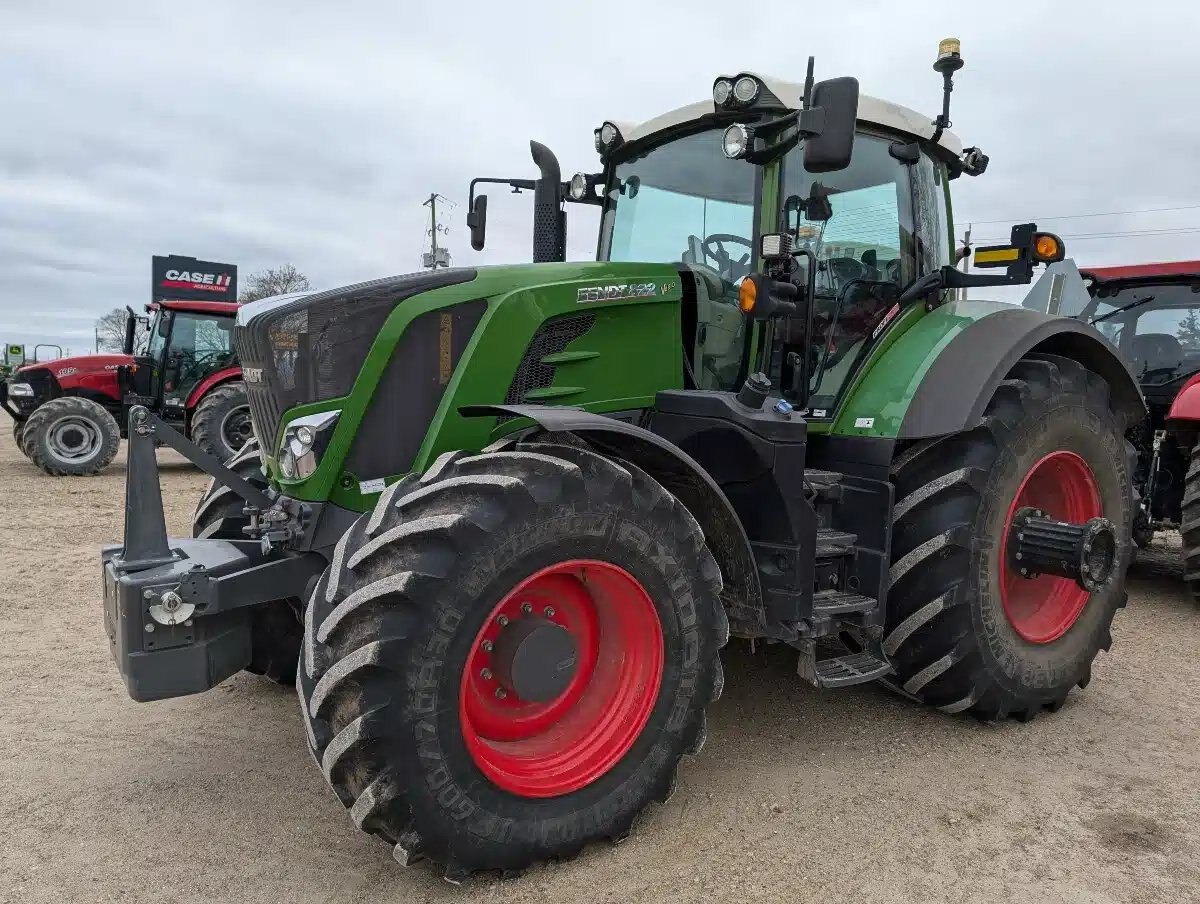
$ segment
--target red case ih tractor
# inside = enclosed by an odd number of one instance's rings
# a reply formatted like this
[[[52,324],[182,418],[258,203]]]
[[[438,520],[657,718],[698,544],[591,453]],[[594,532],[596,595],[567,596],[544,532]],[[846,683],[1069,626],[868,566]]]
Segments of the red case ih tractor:
[[[138,317],[129,309],[124,352],[71,357],[22,366],[0,385],[0,404],[14,420],[13,437],[21,451],[42,470],[53,475],[91,475],[103,469],[113,460],[127,428],[129,407],[143,405],[175,424],[205,450],[227,462],[252,433],[241,371],[230,342],[237,309],[235,267],[174,256],[154,258],[154,301],[145,307],[150,317]],[[139,337],[138,324],[146,326]]]
[[[1150,412],[1147,419],[1128,434],[1138,454],[1134,480],[1142,498],[1134,525],[1134,540],[1140,548],[1148,545],[1157,530],[1178,528],[1182,535],[1185,578],[1195,599],[1200,599],[1200,443],[1196,442],[1200,434],[1200,260],[1086,269],[1083,274],[1092,299],[1081,315],[1103,333],[1125,357],[1138,379]]]

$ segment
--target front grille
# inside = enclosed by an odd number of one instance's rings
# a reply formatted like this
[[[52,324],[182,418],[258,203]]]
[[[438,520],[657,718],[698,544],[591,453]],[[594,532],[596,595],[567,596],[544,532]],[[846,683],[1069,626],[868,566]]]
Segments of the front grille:
[[[468,269],[421,272],[372,281],[330,291],[269,299],[248,306],[240,312],[233,340],[242,368],[247,371],[246,387],[254,430],[265,450],[273,453],[282,415],[295,406],[348,395],[378,333],[395,307],[407,298],[425,291],[474,280],[476,271]]]
[[[506,405],[523,404],[529,391],[550,387],[554,381],[555,365],[542,362],[546,356],[564,351],[570,343],[587,333],[595,323],[595,314],[589,312],[558,317],[544,322],[533,337],[515,373],[504,401]]]

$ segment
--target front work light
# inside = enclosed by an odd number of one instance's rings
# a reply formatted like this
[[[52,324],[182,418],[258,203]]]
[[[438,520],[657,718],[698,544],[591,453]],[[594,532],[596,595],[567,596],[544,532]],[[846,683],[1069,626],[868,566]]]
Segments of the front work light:
[[[745,156],[750,149],[753,138],[753,129],[745,124],[736,123],[726,128],[722,138],[722,149],[725,156],[730,159],[739,159]]]
[[[588,177],[583,173],[576,173],[570,180],[568,192],[571,198],[576,201],[583,200],[589,192]]]
[[[714,105],[718,107],[724,106],[728,101],[733,92],[733,84],[729,79],[721,78],[714,83],[713,90],[713,97]]]
[[[745,75],[738,78],[733,87],[733,95],[738,104],[743,105],[750,105],[757,97],[760,90],[760,85],[757,79],[749,75]]]
[[[334,428],[340,415],[339,410],[299,417],[289,422],[285,428],[278,455],[279,468],[283,477],[288,480],[300,480],[308,477],[316,470],[321,456],[327,447]]]

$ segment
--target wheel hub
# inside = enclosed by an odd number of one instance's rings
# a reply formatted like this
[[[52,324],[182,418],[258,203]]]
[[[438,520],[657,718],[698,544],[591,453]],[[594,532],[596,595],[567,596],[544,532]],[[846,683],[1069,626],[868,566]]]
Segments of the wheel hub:
[[[1050,453],[1036,462],[1022,480],[1009,508],[1000,549],[1001,594],[1005,613],[1016,633],[1029,643],[1052,643],[1068,631],[1086,607],[1092,593],[1103,588],[1115,572],[1119,547],[1115,526],[1103,516],[1100,488],[1088,463],[1077,453],[1062,450]]]
[[[494,644],[493,671],[500,685],[524,701],[542,703],[555,699],[569,686],[577,670],[578,662],[577,645],[569,631],[547,618],[537,615],[527,615],[510,622],[501,630]]]
[[[664,668],[663,633],[655,605],[646,590],[630,573],[611,563],[594,560],[566,560],[542,569],[519,582],[490,610],[468,653],[462,672],[459,710],[464,741],[475,764],[490,781],[511,794],[531,798],[551,797],[579,790],[605,774],[622,759],[640,735],[656,703]]]
[[[1074,580],[1079,587],[1089,592],[1095,591],[1109,581],[1115,568],[1117,545],[1115,528],[1107,518],[1095,517],[1080,525],[1046,517],[1045,512],[1028,506],[1017,511],[1012,521],[1007,546],[1013,567],[1026,579],[1032,579],[1045,573]]]

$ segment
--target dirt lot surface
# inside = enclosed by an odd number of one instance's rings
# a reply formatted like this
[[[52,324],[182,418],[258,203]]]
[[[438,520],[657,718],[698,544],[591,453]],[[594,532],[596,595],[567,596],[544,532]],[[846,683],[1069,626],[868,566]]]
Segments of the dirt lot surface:
[[[627,844],[593,846],[574,862],[541,866],[515,881],[483,876],[455,889],[427,865],[401,869],[384,845],[358,832],[308,757],[293,693],[243,674],[205,695],[146,705],[129,701],[111,660],[100,615],[98,548],[120,536],[124,458],[96,479],[53,479],[34,470],[14,448],[6,428],[0,436],[0,632],[5,648],[0,681],[0,901],[55,901],[570,901],[1123,902],[1198,901],[1200,892],[1200,610],[1186,597],[1169,536],[1140,564],[1130,583],[1131,607],[1117,617],[1113,653],[1099,657],[1092,684],[1056,715],[990,726],[931,712],[873,687],[819,693],[793,677],[793,660],[780,649],[752,655],[736,643],[727,656],[728,689],[710,717],[710,738],[701,756],[684,767],[676,797],[647,814]],[[171,529],[183,533],[206,479],[166,452],[160,458]]]

